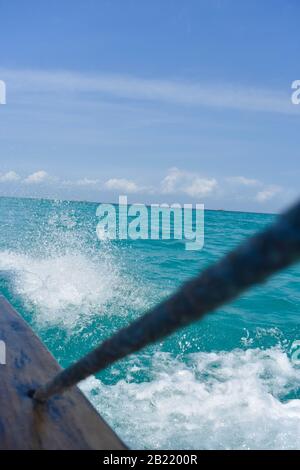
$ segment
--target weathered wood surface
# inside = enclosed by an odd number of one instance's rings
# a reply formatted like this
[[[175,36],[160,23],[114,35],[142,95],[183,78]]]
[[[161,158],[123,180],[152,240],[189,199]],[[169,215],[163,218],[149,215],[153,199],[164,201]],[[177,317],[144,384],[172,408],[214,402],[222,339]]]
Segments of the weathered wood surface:
[[[56,374],[60,369],[59,365],[24,320],[17,314],[4,297],[0,295],[0,339],[6,343],[6,365],[0,365],[0,449],[92,449],[121,450],[127,448],[103,420],[77,387],[72,389],[62,396],[53,397],[46,404],[37,404],[28,395],[28,391],[44,383]]]

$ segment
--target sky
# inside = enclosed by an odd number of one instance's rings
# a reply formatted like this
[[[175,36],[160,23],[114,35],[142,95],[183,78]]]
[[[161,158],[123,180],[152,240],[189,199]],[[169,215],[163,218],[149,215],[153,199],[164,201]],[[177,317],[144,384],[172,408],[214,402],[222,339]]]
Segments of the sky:
[[[161,203],[204,203],[206,208],[266,212],[278,212],[299,196],[300,160],[299,134],[300,106],[291,103],[292,82],[300,79],[300,4],[298,0],[168,0],[25,0],[0,0],[0,79],[6,83],[6,105],[0,105],[0,196],[20,196],[116,202],[120,194],[127,194],[130,202]]]

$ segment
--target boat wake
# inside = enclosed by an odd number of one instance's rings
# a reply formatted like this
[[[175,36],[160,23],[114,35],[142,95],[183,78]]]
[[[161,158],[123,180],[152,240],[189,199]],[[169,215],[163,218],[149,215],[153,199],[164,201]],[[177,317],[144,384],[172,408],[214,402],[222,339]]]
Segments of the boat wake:
[[[182,360],[165,353],[157,353],[153,356],[151,368],[151,380],[141,383],[134,377],[141,372],[138,361],[134,360],[128,370],[128,378],[113,385],[107,385],[95,378],[87,379],[80,387],[102,415],[114,428],[123,440],[133,448],[178,449],[300,449],[300,370],[293,366],[285,352],[278,348],[271,348],[267,350],[255,349],[237,349],[230,352],[206,353],[194,353]]]
[[[300,448],[300,370],[291,361],[287,352],[291,343],[299,338],[299,271],[296,267],[277,276],[272,282],[246,293],[241,299],[183,331],[179,331],[162,343],[117,363],[107,370],[80,385],[101,414],[126,443],[133,448],[174,449],[255,449],[268,448],[291,449]],[[196,257],[178,246],[164,241],[155,243],[138,242],[134,247],[96,239],[95,205],[46,201],[8,200],[1,202],[4,206],[0,228],[0,290],[30,324],[63,367],[70,364],[174,290],[178,284],[216,256],[221,245],[219,230],[219,213],[208,214],[207,236],[208,247]],[[263,215],[227,214],[224,223],[229,242],[233,232],[237,244],[239,231],[260,223],[265,220]]]

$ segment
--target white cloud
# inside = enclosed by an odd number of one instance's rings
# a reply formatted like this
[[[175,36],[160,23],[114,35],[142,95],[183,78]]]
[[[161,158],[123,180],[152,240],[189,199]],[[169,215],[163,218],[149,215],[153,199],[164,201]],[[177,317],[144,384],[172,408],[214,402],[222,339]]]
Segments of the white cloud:
[[[274,185],[272,185],[265,187],[263,190],[259,191],[256,195],[255,200],[262,203],[267,201],[271,199],[279,193],[282,192],[282,188],[278,186]]]
[[[107,190],[127,194],[134,194],[138,193],[144,195],[148,194],[175,195],[185,195],[190,197],[199,199],[213,196],[212,197],[216,200],[255,201],[256,203],[265,204],[280,195],[282,201],[286,199],[289,193],[287,189],[275,184],[266,184],[260,180],[243,176],[235,176],[218,179],[211,177],[204,176],[197,173],[173,167],[168,170],[164,178],[158,184],[150,185],[137,184],[134,180],[123,178],[111,178],[103,183],[98,177],[92,178],[85,177],[75,180],[62,180],[57,177],[53,177],[43,170],[36,171],[23,179],[13,170],[0,175],[0,183],[14,183],[18,182],[30,185],[37,185],[43,183],[49,183],[64,187],[82,188],[82,190],[100,190]]]
[[[143,188],[138,186],[134,181],[128,180],[124,178],[114,178],[107,180],[104,185],[105,188],[110,190],[123,191],[126,193],[136,193],[142,190]]]
[[[224,193],[230,194],[237,199],[242,200],[253,200],[260,203],[265,203],[272,199],[280,193],[286,193],[283,188],[277,185],[273,184],[265,184],[264,182],[257,179],[244,177],[245,176],[235,176],[231,177],[225,178],[225,182],[229,183],[230,185],[224,188]]]
[[[257,186],[261,185],[261,182],[259,180],[255,179],[248,178],[243,176],[235,176],[227,178],[227,181],[231,183],[240,185],[245,186]]]
[[[184,172],[175,167],[169,169],[168,173],[161,183],[162,192],[167,194],[170,193],[175,193],[178,182],[183,178]]]
[[[183,193],[188,195],[192,197],[202,197],[210,195],[217,189],[218,185],[216,178],[206,178],[202,177],[195,173],[189,172],[173,167],[169,171],[165,178],[161,181],[161,191],[166,194]]]
[[[32,70],[0,69],[1,74],[10,85],[10,89],[40,92],[95,92],[124,98],[164,102],[186,106],[211,107],[255,111],[293,114],[300,115],[300,109],[291,103],[289,91],[285,92],[268,89],[250,87],[239,84],[211,84],[178,80],[158,79],[147,79],[139,77],[101,74],[95,75],[89,75],[66,71],[50,71]]]
[[[83,178],[75,181],[67,180],[62,181],[62,185],[65,186],[77,186],[88,187],[97,186],[100,182],[100,180],[98,179]]]
[[[42,170],[40,170],[28,176],[24,181],[27,184],[39,184],[49,179],[49,176],[47,172]]]
[[[98,179],[90,179],[85,177],[85,178],[77,180],[75,183],[78,186],[87,186],[87,187],[91,186],[95,186],[100,183]]]
[[[185,193],[193,197],[203,197],[211,194],[217,187],[217,183],[216,179],[212,178],[206,178],[194,177],[189,184],[188,183],[184,189]]]
[[[14,171],[10,171],[4,174],[0,175],[0,182],[15,182],[20,180],[20,176]]]

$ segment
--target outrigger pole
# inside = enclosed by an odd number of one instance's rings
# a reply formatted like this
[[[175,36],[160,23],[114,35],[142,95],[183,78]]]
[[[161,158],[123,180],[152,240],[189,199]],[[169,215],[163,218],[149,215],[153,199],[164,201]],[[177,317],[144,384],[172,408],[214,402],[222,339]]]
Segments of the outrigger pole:
[[[250,238],[216,263],[186,283],[172,296],[126,327],[122,329],[74,364],[57,374],[51,381],[31,392],[31,396],[38,402],[44,402],[54,395],[59,394],[91,375],[103,370],[116,361],[152,343],[162,339],[176,330],[200,319],[206,314],[214,310],[223,304],[235,298],[248,288],[264,281],[270,276],[300,259],[300,201],[279,217],[276,222],[263,231]]]

